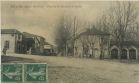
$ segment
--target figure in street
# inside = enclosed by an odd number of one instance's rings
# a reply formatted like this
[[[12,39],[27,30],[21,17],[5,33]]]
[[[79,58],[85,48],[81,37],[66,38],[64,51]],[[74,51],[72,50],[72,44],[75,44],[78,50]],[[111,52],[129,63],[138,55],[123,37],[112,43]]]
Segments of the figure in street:
[[[5,56],[7,51],[7,47],[5,46],[4,45],[3,51],[2,51],[4,56]]]

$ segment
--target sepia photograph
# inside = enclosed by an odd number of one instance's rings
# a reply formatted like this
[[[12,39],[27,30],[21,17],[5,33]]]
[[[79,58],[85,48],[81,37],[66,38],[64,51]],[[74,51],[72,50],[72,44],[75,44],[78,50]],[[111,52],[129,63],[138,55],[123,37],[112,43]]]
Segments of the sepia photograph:
[[[4,83],[62,83],[139,83],[139,1],[124,0],[92,1],[87,1],[83,0],[76,1],[72,0],[66,1],[38,1],[30,0],[28,1],[1,1],[1,82]]]

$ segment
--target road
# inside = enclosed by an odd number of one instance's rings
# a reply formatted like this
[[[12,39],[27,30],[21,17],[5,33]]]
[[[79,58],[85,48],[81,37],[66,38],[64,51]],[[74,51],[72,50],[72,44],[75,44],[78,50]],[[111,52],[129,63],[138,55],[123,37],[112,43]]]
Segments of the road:
[[[48,71],[49,71],[48,75],[49,79],[49,83],[139,83],[139,63],[135,63],[121,62],[117,60],[100,60],[92,59],[80,58],[70,57],[52,56],[47,56],[31,55],[18,54],[8,55],[20,58],[20,60],[17,59],[10,62],[43,62],[48,63],[49,66]]]

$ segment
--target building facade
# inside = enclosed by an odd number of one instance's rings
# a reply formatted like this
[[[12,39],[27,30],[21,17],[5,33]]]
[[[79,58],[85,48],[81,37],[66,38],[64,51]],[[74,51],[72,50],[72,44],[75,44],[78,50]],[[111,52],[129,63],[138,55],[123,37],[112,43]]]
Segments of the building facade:
[[[83,32],[76,36],[75,40],[74,51],[74,55],[78,57],[84,57],[99,58],[107,58],[111,57],[109,55],[109,39],[110,35],[108,33],[100,31],[96,29],[90,29],[92,30],[88,30]]]
[[[15,29],[1,29],[1,50],[3,50],[5,46],[7,49],[7,53],[23,53],[23,48],[22,50],[23,41],[22,43],[23,38],[22,40],[23,36],[22,33]]]
[[[1,29],[1,50],[3,50],[5,46],[7,49],[7,53],[16,53],[31,54],[43,54],[45,41],[45,38],[42,37],[37,35],[32,34],[25,32],[21,33],[21,32],[15,29]]]
[[[55,51],[54,46],[50,44],[47,42],[45,42],[44,49],[44,50],[43,54],[46,55],[56,55]]]
[[[139,59],[139,42],[137,41],[127,41],[123,42],[122,46],[123,44],[121,51],[118,46],[115,42],[111,42],[111,49],[110,47],[111,54],[111,58],[114,59],[118,59],[120,57],[122,59]]]
[[[30,54],[43,54],[44,45],[45,41],[45,38],[42,37],[37,35],[32,34],[25,32],[23,32],[23,36],[24,48],[24,52]]]

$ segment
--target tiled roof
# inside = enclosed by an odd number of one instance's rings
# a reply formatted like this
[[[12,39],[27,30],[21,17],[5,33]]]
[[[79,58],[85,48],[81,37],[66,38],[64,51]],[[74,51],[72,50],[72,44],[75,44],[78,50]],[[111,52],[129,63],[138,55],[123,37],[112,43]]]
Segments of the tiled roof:
[[[122,45],[127,46],[132,46],[139,47],[139,41],[124,41],[122,44]],[[116,41],[111,41],[110,45],[112,46],[113,45],[117,45]]]
[[[88,29],[85,31],[76,36],[77,37],[74,39],[78,39],[81,35],[105,35],[103,36],[111,35],[107,32],[104,32],[99,30],[95,28],[90,28],[92,29]]]
[[[16,33],[21,34],[21,32],[15,29],[1,29],[1,34],[15,34]]]
[[[95,28],[90,28],[92,29],[88,29],[82,34],[91,35],[111,35],[107,32],[106,32],[99,30]]]
[[[40,37],[44,39],[46,39],[44,37],[33,34],[27,33],[28,32],[24,32],[22,33],[24,37],[32,38],[33,37]]]
[[[26,37],[31,38],[35,36],[34,34],[26,33],[28,32],[24,32],[22,33],[24,37]]]

